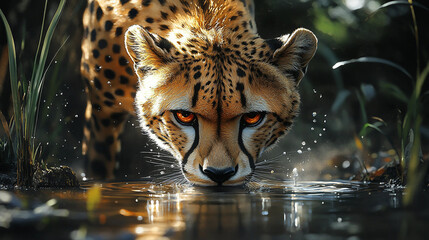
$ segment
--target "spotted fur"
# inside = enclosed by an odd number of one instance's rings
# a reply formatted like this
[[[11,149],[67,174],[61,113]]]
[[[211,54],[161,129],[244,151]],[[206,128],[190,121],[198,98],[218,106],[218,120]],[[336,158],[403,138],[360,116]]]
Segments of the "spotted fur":
[[[86,114],[85,142],[83,148],[90,161],[91,171],[94,176],[101,178],[112,178],[117,154],[120,150],[120,137],[127,114],[136,112],[142,127],[159,145],[171,153],[181,164],[183,174],[190,182],[201,185],[236,185],[242,183],[255,167],[255,161],[262,152],[271,146],[289,130],[298,112],[300,99],[297,87],[305,72],[306,67],[316,51],[317,39],[310,31],[302,28],[276,39],[264,40],[257,33],[253,13],[253,2],[234,0],[219,1],[207,0],[90,0],[83,19],[85,35],[82,44],[83,53],[81,70],[87,87],[88,99]],[[246,125],[242,117],[249,113],[259,113],[263,118],[254,126]],[[190,124],[182,124],[175,114],[179,111],[194,114],[196,119]],[[212,177],[221,172],[229,175],[221,180]]]

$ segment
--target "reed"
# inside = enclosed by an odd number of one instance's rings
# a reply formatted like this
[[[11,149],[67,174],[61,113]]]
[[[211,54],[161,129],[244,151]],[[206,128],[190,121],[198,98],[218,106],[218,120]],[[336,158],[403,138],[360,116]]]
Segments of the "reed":
[[[10,131],[6,129],[3,119],[3,126],[10,134],[9,142],[13,147],[14,156],[17,161],[17,185],[23,187],[31,186],[35,164],[39,164],[41,160],[40,158],[41,148],[36,142],[36,133],[38,113],[42,91],[45,80],[47,59],[52,38],[65,4],[67,0],[61,0],[57,9],[45,33],[43,35],[44,29],[46,12],[48,0],[45,1],[44,15],[41,27],[41,31],[37,49],[35,56],[30,80],[27,82],[25,77],[19,77],[24,75],[19,70],[17,66],[17,57],[13,35],[7,20],[1,9],[0,14],[5,26],[8,45],[9,65],[9,69],[13,107],[13,111],[12,124],[9,125]]]
[[[429,12],[429,9],[418,3],[409,0],[407,1],[391,1],[381,6],[378,10],[391,6],[398,5],[407,5],[410,9],[413,22],[413,29],[416,46],[417,57],[416,62],[416,77],[414,77],[401,66],[388,60],[374,57],[365,57],[339,62],[333,66],[333,70],[349,64],[358,63],[374,63],[387,65],[396,69],[404,74],[408,78],[412,80],[413,84],[413,91],[409,97],[397,86],[392,83],[383,82],[381,87],[389,92],[389,95],[407,104],[406,113],[398,124],[397,133],[401,145],[399,151],[395,149],[399,159],[402,170],[402,181],[406,186],[406,193],[404,197],[404,206],[410,206],[415,202],[417,194],[421,188],[427,171],[428,163],[422,163],[420,129],[423,117],[422,112],[422,99],[425,93],[422,93],[422,88],[429,74],[429,61],[422,71],[420,69],[420,47],[418,31],[414,7],[419,7]],[[383,134],[394,148],[393,142],[380,128],[383,122],[379,121],[373,124],[366,122],[363,127],[360,134],[365,135],[368,129],[373,129]]]

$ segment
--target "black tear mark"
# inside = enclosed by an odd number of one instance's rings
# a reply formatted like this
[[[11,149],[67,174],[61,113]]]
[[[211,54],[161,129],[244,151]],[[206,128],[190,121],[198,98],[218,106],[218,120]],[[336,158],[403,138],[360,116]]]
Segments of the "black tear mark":
[[[199,81],[198,83],[194,85],[194,94],[192,98],[192,107],[195,107],[197,102],[198,98],[199,91],[201,87],[201,83]]]
[[[240,92],[241,104],[243,108],[246,107],[247,102],[246,98],[244,94],[244,84],[243,84],[239,82],[238,82],[236,87],[236,91],[237,90]]]

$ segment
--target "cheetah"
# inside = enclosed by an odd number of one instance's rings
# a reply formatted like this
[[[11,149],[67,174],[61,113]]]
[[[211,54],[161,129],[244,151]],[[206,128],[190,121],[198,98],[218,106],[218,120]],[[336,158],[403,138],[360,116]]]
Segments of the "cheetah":
[[[257,158],[287,133],[299,111],[300,97],[297,87],[304,75],[308,64],[314,55],[317,47],[317,39],[311,31],[301,28],[275,39],[264,40],[258,35],[253,13],[254,5],[253,0],[89,0],[83,17],[84,33],[82,44],[81,70],[87,91],[86,124],[84,130],[83,154],[89,159],[90,176],[100,179],[113,179],[117,155],[121,150],[120,138],[128,115],[136,114],[141,127],[158,145],[172,154],[179,164],[184,177],[192,184],[204,186],[221,185],[229,186],[243,184],[253,172]]]

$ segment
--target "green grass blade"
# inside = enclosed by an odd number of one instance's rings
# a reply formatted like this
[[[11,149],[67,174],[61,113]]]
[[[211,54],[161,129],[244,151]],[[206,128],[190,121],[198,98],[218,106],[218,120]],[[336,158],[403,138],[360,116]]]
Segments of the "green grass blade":
[[[379,84],[379,86],[381,90],[384,94],[388,95],[404,103],[408,103],[409,99],[403,91],[397,86],[391,83],[385,81],[381,81]]]
[[[19,93],[18,73],[16,60],[16,56],[15,45],[13,35],[9,25],[5,16],[0,9],[0,15],[2,19],[5,26],[7,40],[8,42],[8,46],[9,68],[9,72],[11,84],[12,98],[14,111],[15,121],[15,128],[18,138],[20,138],[22,131],[22,127],[21,123],[22,118],[21,113],[21,97]],[[19,146],[22,142],[18,141]]]
[[[358,90],[355,91],[360,107],[360,108],[362,119],[362,123],[364,123],[368,122],[368,119],[365,106],[365,102],[363,98],[363,97]]]
[[[414,128],[414,142],[411,149],[409,163],[408,162],[407,181],[407,187],[405,191],[404,200],[404,206],[411,206],[414,201],[418,191],[420,188],[426,171],[422,167],[420,170],[420,157],[421,150],[420,127],[423,118],[419,115],[415,121]]]
[[[351,94],[349,90],[344,89],[339,91],[334,101],[334,102],[331,107],[331,111],[335,113],[335,112],[339,111],[340,108],[344,103],[350,95]]]
[[[42,40],[43,32],[45,24],[46,12],[47,12],[48,0],[45,0],[44,11],[43,10],[43,15],[40,32],[39,39],[37,47],[36,52],[34,59],[32,72],[31,76],[33,76],[38,68],[38,62],[37,60],[39,56],[40,51],[40,47]]]
[[[338,62],[334,65],[333,65],[332,69],[336,69],[345,65],[347,65],[353,63],[378,63],[390,66],[400,71],[408,77],[408,78],[413,79],[413,78],[409,72],[402,67],[395,63],[391,61],[385,59],[373,57],[360,57],[362,58],[348,60],[344,61]]]
[[[57,9],[45,34],[39,60],[37,64],[37,68],[31,78],[31,83],[30,88],[28,93],[27,104],[27,111],[28,115],[26,125],[27,126],[26,133],[30,136],[35,134],[36,126],[35,127],[36,119],[36,114],[40,96],[42,91],[43,81],[44,80],[43,75],[45,70],[46,60],[48,56],[49,49],[54,32],[56,27],[58,23],[63,9],[66,2],[66,0],[61,0]]]
[[[425,68],[421,73],[418,78],[416,84],[416,95],[419,96],[420,96],[422,88],[426,80],[429,73],[429,62],[428,62]]]
[[[372,124],[370,123],[366,123],[362,128],[359,134],[361,136],[365,136],[370,133],[369,132],[368,130],[371,129],[375,130],[384,136],[387,141],[388,141],[392,148],[395,152],[398,158],[401,158],[401,154],[400,156],[398,149],[395,146],[392,140],[380,127],[382,126],[386,126],[386,123],[381,121],[384,121],[380,119],[380,120]],[[379,119],[378,117],[377,119]]]
[[[378,11],[384,8],[385,8],[396,5],[405,5],[410,6],[410,5],[418,7],[424,10],[429,11],[429,8],[417,2],[413,2],[411,5],[408,1],[390,1],[380,6],[376,11]]]
[[[368,123],[364,124],[364,125],[359,133],[360,136],[365,136],[370,133],[369,132],[368,129],[373,129],[380,133],[384,135],[384,133],[379,127],[383,125],[383,123],[381,122],[375,122],[374,124]]]

